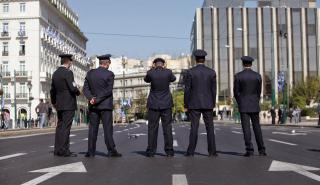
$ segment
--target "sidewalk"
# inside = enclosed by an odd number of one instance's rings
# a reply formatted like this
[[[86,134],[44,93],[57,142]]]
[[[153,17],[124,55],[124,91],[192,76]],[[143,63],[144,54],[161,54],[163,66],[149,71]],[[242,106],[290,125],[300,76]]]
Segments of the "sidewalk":
[[[36,134],[41,134],[54,133],[55,131],[55,127],[49,127],[47,128],[40,128],[22,129],[15,129],[5,130],[7,131],[1,130],[0,133],[0,138],[6,137],[17,136],[31,135]],[[71,130],[76,130],[83,129],[87,128],[87,126],[84,122],[83,124],[80,124],[80,126],[72,126]]]
[[[261,125],[264,126],[276,126],[283,127],[287,126],[292,127],[318,127],[318,122],[316,121],[303,121],[297,124],[293,123],[280,124],[272,125],[270,120],[270,122],[265,121],[261,121]],[[222,124],[235,124],[235,121],[233,120],[215,120],[215,123]],[[238,124],[240,124],[239,122]]]

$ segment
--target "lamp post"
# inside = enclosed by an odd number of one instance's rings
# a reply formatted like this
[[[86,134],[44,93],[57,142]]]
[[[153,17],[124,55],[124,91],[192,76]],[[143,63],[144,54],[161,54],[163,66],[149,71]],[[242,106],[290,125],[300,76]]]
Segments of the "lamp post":
[[[27,85],[29,92],[29,97],[28,101],[30,102],[28,102],[29,108],[29,124],[31,120],[31,102],[33,99],[31,96],[32,83],[29,81],[27,84]]]
[[[126,89],[125,84],[126,86],[125,81],[125,69],[127,62],[127,61],[126,57],[122,56],[121,59],[122,59],[123,75],[123,85],[122,83],[123,87],[123,94],[122,101],[123,99],[122,104],[122,108],[124,115],[125,119],[124,120],[126,123],[126,108],[124,104],[125,100],[125,91]],[[122,121],[123,123],[123,118]]]

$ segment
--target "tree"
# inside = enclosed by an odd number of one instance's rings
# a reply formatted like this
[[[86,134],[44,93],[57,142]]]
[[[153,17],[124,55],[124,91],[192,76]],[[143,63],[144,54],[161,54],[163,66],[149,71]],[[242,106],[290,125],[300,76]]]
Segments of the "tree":
[[[177,114],[185,112],[184,111],[184,92],[181,90],[177,90],[173,92],[173,102],[174,104],[173,113]]]
[[[291,99],[292,103],[293,106],[297,106],[301,108],[303,108],[307,106],[310,106],[311,103],[319,100],[320,79],[320,78],[318,77],[309,77],[306,82],[300,82],[295,85],[294,86],[292,90],[292,95]]]
[[[143,91],[139,91],[138,93],[139,99],[137,99],[134,103],[134,113],[139,114],[139,117],[145,118],[147,110],[147,94],[142,92]]]

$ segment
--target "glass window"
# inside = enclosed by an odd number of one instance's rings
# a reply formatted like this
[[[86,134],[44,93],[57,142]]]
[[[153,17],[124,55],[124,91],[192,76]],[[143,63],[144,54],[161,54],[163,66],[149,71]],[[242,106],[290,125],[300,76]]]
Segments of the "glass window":
[[[19,55],[22,56],[20,55],[25,55],[25,42],[20,42]]]
[[[257,9],[249,8],[248,11],[248,27],[249,32],[248,35],[249,41],[249,47],[248,54],[256,60],[257,61],[253,63],[253,70],[257,71],[258,61],[258,52],[257,47],[258,43],[257,26]]]
[[[9,23],[3,23],[3,32],[8,32],[9,30]]]
[[[10,4],[7,3],[3,4],[3,11],[4,13],[8,13],[9,11],[9,5]]]
[[[242,41],[243,37],[242,37],[244,30],[243,31],[242,13],[242,9],[238,8],[234,8],[233,12],[233,16],[234,34],[234,72],[236,73],[241,71],[242,69],[242,65],[241,58],[243,55],[243,43]]]
[[[3,45],[3,51],[4,53],[8,53],[9,49],[8,44],[8,42],[4,42]]]
[[[214,67],[212,60],[213,59],[212,52],[213,54],[212,49],[212,13],[211,8],[203,8],[203,27],[204,27],[203,31],[204,45],[204,49],[207,53],[208,54],[206,60],[208,67],[213,68],[213,65]]]
[[[20,3],[20,12],[23,13],[26,11],[26,3]]]
[[[20,61],[19,67],[19,71],[22,71],[20,72],[25,71],[26,71],[26,66],[25,61]]]
[[[311,9],[307,9],[307,26],[308,24],[307,31],[307,38],[308,44],[307,48],[308,54],[308,75],[311,76],[317,76],[317,72],[318,66],[316,57],[317,55],[317,51],[316,46],[317,48],[316,39],[316,18],[316,9],[309,8]]]
[[[294,63],[293,61],[294,78],[294,82],[298,82],[302,80],[302,54],[301,33],[301,26],[300,28],[301,22],[301,17],[300,9],[294,9],[294,11],[292,13],[292,18],[293,22],[292,25],[293,31],[292,29],[293,37],[293,49],[294,49],[293,53],[294,57],[293,56]]]
[[[20,28],[19,26],[20,30],[21,31],[25,31],[25,22],[20,22]]]
[[[272,39],[274,39],[272,35],[272,29],[271,31],[272,26],[271,21],[271,10],[268,8],[264,8],[263,10],[262,8],[263,14],[263,40],[263,44],[264,50],[263,48],[264,54],[264,75],[263,73],[264,79],[264,86],[265,92],[264,96],[269,97],[271,97],[272,91],[271,79],[272,77],[271,70],[272,72],[272,64],[273,50],[271,49],[272,47]]]
[[[256,0],[246,0],[244,4],[245,7],[254,8],[256,8],[258,5],[258,1]]]

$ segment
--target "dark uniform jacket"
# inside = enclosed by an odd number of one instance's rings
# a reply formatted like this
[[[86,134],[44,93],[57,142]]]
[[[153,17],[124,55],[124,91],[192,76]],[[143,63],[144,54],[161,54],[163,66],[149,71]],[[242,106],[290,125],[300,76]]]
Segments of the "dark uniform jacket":
[[[198,64],[198,65],[188,70],[185,76],[185,87],[184,102],[185,108],[190,109],[212,109],[215,107],[216,97],[216,72],[212,69],[209,68],[202,64]]]
[[[76,86],[74,82],[74,78],[73,73],[72,71],[64,67],[59,67],[53,74],[50,94],[52,103],[58,111],[63,110],[76,110],[77,108],[76,96],[80,96],[80,92]]]
[[[147,103],[147,107],[150,109],[160,110],[163,109],[168,109],[173,107],[173,102],[172,97],[169,86],[170,86],[170,82],[175,82],[176,78],[172,72],[171,70],[163,68],[156,68],[148,71],[146,77],[145,75],[144,81],[147,83],[151,83],[151,87],[150,92]]]
[[[113,110],[113,93],[114,77],[114,73],[105,68],[101,67],[99,67],[99,68],[91,70],[87,73],[84,84],[83,91],[84,94],[89,101],[93,98],[95,97],[96,99],[96,104],[93,106],[89,105],[90,110],[91,109],[102,110]]]
[[[255,113],[260,112],[260,100],[262,79],[260,74],[250,69],[246,69],[241,72],[235,75],[234,82],[234,95],[239,106],[239,111],[242,113]]]

